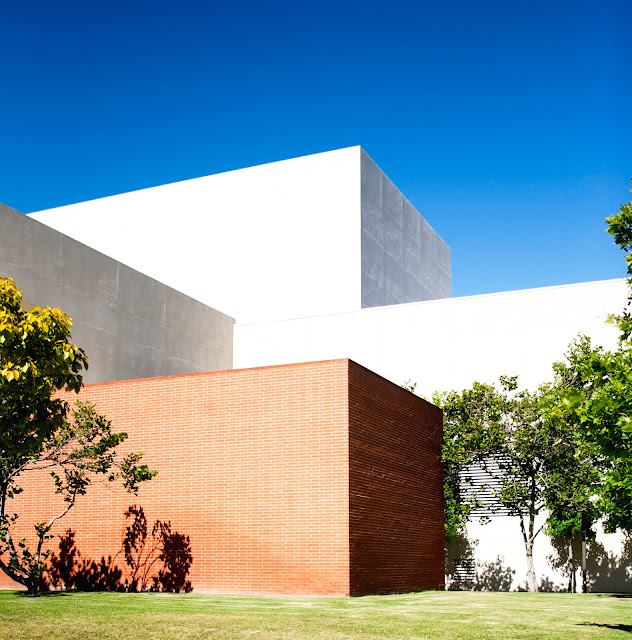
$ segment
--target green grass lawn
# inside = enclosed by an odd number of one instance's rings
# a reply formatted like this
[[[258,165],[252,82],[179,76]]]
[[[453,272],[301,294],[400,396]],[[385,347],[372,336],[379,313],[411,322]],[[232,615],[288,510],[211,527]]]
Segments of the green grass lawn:
[[[350,639],[495,639],[632,639],[632,597],[601,594],[558,594],[439,592],[355,598],[259,597],[198,595],[94,593],[57,593],[33,599],[15,592],[0,592],[0,640],[92,640],[129,640],[276,639],[288,640],[309,639],[337,640]]]

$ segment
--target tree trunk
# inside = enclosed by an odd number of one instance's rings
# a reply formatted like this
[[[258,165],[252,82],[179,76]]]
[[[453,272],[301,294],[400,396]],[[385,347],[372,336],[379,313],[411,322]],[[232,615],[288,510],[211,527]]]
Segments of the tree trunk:
[[[576,573],[574,556],[573,547],[573,535],[569,534],[568,540],[569,564],[570,577],[569,582],[570,589],[569,589],[571,593],[576,593]]]
[[[531,508],[529,515],[529,526],[528,533],[525,524],[524,517],[520,515],[519,521],[525,547],[527,564],[527,587],[529,592],[537,592],[538,590],[533,559],[533,543],[535,538],[540,531],[542,527],[534,534],[535,514],[535,509]]]
[[[537,592],[538,590],[533,559],[533,544],[531,540],[527,544],[526,548],[527,570],[527,584],[529,592]]]
[[[573,589],[572,578],[572,571],[570,561],[571,563],[572,550],[572,546],[571,537],[569,534],[567,537],[567,548],[568,556],[567,567],[569,572],[568,579],[568,593],[572,593]]]
[[[588,589],[587,582],[587,564],[586,541],[586,537],[585,516],[582,511],[582,530],[581,534],[582,556],[582,593],[587,593]]]
[[[27,592],[29,596],[37,596],[39,591],[38,586],[39,580],[29,580],[26,584],[27,588]]]

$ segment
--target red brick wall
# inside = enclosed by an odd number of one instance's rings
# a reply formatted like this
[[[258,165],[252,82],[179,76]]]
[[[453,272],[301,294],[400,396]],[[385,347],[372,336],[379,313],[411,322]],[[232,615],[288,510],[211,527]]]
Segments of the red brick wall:
[[[160,474],[141,487],[139,498],[96,485],[54,529],[59,535],[69,527],[76,532],[74,540],[83,558],[97,561],[111,555],[119,566],[125,566],[121,543],[126,527],[124,512],[129,505],[141,504],[150,525],[157,519],[170,522],[173,530],[190,537],[193,562],[188,576],[194,588],[233,592],[343,594],[349,593],[348,524],[348,445],[347,360],[302,364],[87,385],[79,397],[95,402],[99,411],[109,416],[117,430],[130,433],[124,449],[145,451],[147,463]],[[17,507],[25,522],[43,521],[59,507],[48,476],[42,477],[37,488],[27,481]],[[15,585],[1,573],[2,586]]]
[[[440,409],[351,361],[349,365],[350,449],[350,591],[352,595],[383,593],[397,593],[444,588],[444,515],[441,455],[442,437],[442,415]]]
[[[142,506],[150,529],[157,518],[190,541],[192,562],[187,578],[194,589],[231,592],[355,595],[443,588],[443,514],[440,459],[441,411],[349,360],[330,361],[87,385],[79,398],[91,401],[112,420],[115,429],[130,433],[121,451],[145,451],[145,461],[160,474],[141,488],[138,498],[110,486],[94,485],[53,531],[58,535],[72,529],[75,554],[69,567],[92,561],[123,571],[117,582],[130,578],[121,543],[129,522],[123,514],[131,505]],[[43,521],[57,512],[60,506],[48,474],[24,481],[25,491],[14,501],[24,523]],[[0,573],[0,587],[16,586]]]

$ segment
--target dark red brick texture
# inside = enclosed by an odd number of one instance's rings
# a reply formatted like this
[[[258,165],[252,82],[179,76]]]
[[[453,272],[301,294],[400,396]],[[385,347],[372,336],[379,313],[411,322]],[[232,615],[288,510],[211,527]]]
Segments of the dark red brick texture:
[[[351,361],[349,365],[349,435],[350,595],[397,593],[444,588],[444,513],[441,453],[443,433],[440,409]]]

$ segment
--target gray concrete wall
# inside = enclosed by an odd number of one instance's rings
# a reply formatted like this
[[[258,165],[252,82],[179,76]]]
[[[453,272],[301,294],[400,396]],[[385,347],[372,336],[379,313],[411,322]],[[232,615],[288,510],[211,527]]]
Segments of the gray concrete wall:
[[[450,250],[447,245],[366,153],[363,149],[361,155],[361,308],[446,298],[451,296]]]
[[[89,367],[84,382],[97,382],[226,369],[232,369],[233,333],[233,319],[15,210],[0,204],[0,275],[11,277],[22,291],[24,301],[35,305],[61,307],[73,320],[72,340],[85,349],[89,359]]]

